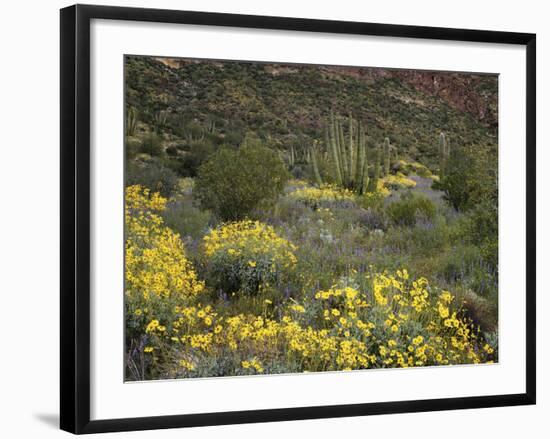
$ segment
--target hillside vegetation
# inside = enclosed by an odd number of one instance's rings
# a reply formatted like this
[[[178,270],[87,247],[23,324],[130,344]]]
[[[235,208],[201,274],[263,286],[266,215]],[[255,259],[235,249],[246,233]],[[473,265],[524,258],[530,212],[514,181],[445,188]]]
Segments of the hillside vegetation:
[[[375,69],[369,76],[369,69],[362,69],[364,75],[355,75],[344,68],[321,68],[314,66],[239,63],[185,62],[177,69],[150,57],[126,57],[127,108],[135,108],[139,113],[139,120],[151,128],[158,124],[158,117],[167,117],[163,122],[163,132],[167,140],[166,147],[172,146],[181,152],[189,151],[198,139],[206,138],[199,144],[208,149],[220,143],[235,146],[240,145],[247,132],[253,132],[271,147],[286,151],[293,145],[298,148],[308,146],[314,141],[324,141],[323,128],[328,120],[331,112],[345,116],[351,113],[365,125],[368,145],[374,146],[388,137],[402,155],[431,167],[437,164],[439,132],[444,131],[453,144],[486,147],[497,145],[496,129],[469,112],[454,108],[453,102],[421,91],[413,86],[414,78],[401,79],[397,70],[394,75],[378,76]],[[455,80],[457,90],[477,95],[479,101],[492,103],[486,112],[496,113],[497,82],[495,76],[458,76],[449,74],[447,82]],[[478,107],[479,103],[472,100],[466,107]],[[422,81],[418,87],[426,87]]]

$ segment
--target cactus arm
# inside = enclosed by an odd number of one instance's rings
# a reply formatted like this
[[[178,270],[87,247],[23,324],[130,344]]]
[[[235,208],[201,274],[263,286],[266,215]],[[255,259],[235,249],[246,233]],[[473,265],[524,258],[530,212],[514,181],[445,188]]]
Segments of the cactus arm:
[[[390,149],[391,147],[390,142],[388,137],[385,137],[384,142],[383,152],[384,156],[384,167],[383,174],[384,176],[388,176],[390,172],[390,156],[391,152]]]
[[[381,153],[379,145],[376,149],[375,158],[374,169],[374,173],[372,183],[372,191],[375,192],[377,191],[378,181],[380,177],[380,165]]]
[[[336,172],[336,179],[339,186],[343,186],[343,182],[341,169],[341,165],[338,152],[338,148],[337,143],[335,138],[334,125],[330,123],[330,127],[327,131],[326,134],[332,155],[334,163],[334,167]]]
[[[315,150],[314,151],[313,147],[309,149],[309,150],[313,166],[314,174],[316,181],[319,186],[323,186],[323,183],[318,167]]]
[[[350,112],[349,119],[349,182],[350,188],[355,182],[355,178],[354,171],[355,173],[354,158],[354,153],[353,130],[353,118]]]
[[[363,143],[364,157],[363,161],[362,180],[362,187],[361,192],[364,193],[367,191],[369,183],[368,164],[368,154],[366,142],[365,138]]]
[[[445,172],[445,168],[447,159],[447,148],[448,150],[445,134],[441,131],[439,138],[439,162],[440,160],[439,167],[439,175],[442,179]]]
[[[346,151],[345,140],[342,126],[340,121],[336,119],[336,124],[338,133],[339,145],[339,153],[341,160],[343,171],[343,178],[344,186],[348,187],[347,186],[349,182],[349,175],[348,171],[349,171],[348,163]]]
[[[133,107],[128,108],[127,117],[126,131],[127,135],[132,136],[134,135],[137,128],[138,119],[138,115],[137,110]]]

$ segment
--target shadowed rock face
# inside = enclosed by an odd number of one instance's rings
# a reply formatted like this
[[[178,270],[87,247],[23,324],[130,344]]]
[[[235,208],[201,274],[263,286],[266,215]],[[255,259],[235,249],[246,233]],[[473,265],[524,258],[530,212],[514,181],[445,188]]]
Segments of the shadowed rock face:
[[[404,70],[391,72],[391,76],[398,77],[418,90],[428,94],[435,95],[445,100],[452,107],[461,111],[467,111],[491,128],[496,128],[498,123],[498,101],[496,91],[484,90],[488,79],[494,82],[494,76],[482,75],[467,75],[456,73],[422,72],[418,71],[408,71]]]
[[[498,83],[495,74],[471,74],[413,70],[352,67],[327,66],[323,68],[327,76],[336,77],[343,75],[367,82],[372,82],[382,78],[396,78],[425,94],[436,96],[444,100],[454,109],[467,112],[471,114],[487,126],[495,129],[498,124]],[[281,70],[291,74],[292,70],[282,65],[276,68],[271,65],[272,74],[278,74]]]

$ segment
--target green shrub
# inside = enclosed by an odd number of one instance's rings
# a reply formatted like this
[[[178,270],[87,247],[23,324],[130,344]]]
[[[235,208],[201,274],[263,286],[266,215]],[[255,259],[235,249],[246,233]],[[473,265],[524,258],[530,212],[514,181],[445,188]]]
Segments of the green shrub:
[[[177,200],[179,201],[169,203],[166,209],[163,213],[163,217],[167,226],[178,233],[183,237],[189,236],[196,240],[205,234],[212,223],[210,212],[199,209],[195,207],[189,202]]]
[[[458,245],[453,247],[448,255],[440,261],[440,272],[447,282],[454,282],[465,279],[472,274],[482,261],[480,251],[477,247],[468,245]]]
[[[224,221],[241,219],[252,215],[255,209],[271,207],[282,192],[289,176],[284,164],[275,152],[263,146],[243,146],[237,150],[226,148],[222,148],[209,158],[199,169],[194,191],[195,196],[203,208],[210,209]]]
[[[358,217],[358,223],[367,230],[371,231],[378,230],[385,230],[387,227],[387,218],[383,209],[370,208],[368,209],[362,209]]]
[[[471,242],[480,247],[483,258],[492,268],[496,270],[498,266],[498,209],[496,201],[492,202],[486,201],[477,206],[468,213],[466,227],[465,231]]]
[[[178,184],[178,178],[176,174],[157,160],[151,160],[146,162],[129,162],[126,171],[126,186],[137,185],[143,186],[155,192],[159,192],[163,197],[168,197],[174,193]]]
[[[466,213],[457,223],[453,235],[453,241],[461,243],[466,243],[477,246],[480,250],[484,261],[491,269],[496,271],[498,267],[498,213],[497,202],[486,200]]]
[[[294,224],[312,214],[312,210],[301,202],[288,197],[280,197],[273,209],[271,213],[267,211],[265,215],[261,215],[260,219],[277,224]]]
[[[192,141],[185,145],[185,150],[187,151],[179,162],[178,172],[181,176],[188,177],[196,177],[199,167],[217,150],[217,146],[208,140],[198,140]]]
[[[391,221],[396,225],[401,226],[412,226],[416,223],[418,219],[422,219],[433,220],[435,216],[436,210],[434,203],[427,197],[421,194],[413,194],[412,192],[408,192],[401,195],[400,199],[389,204],[386,209],[386,212]]]
[[[437,186],[445,192],[445,199],[456,209],[462,211],[470,210],[489,198],[496,202],[497,180],[497,161],[495,156],[486,148],[478,146],[471,146],[469,147],[462,147],[453,149],[445,166],[446,171],[443,177]]]
[[[178,150],[177,146],[172,145],[166,148],[166,152],[169,156],[176,157],[178,154]]]
[[[381,210],[383,207],[385,198],[385,194],[381,191],[375,191],[371,192],[368,192],[361,196],[356,199],[358,204],[365,209],[372,209]]]
[[[162,139],[158,134],[154,133],[148,133],[141,139],[140,152],[148,154],[153,157],[157,157],[161,156],[163,152],[162,143]]]
[[[436,216],[432,221],[426,221],[420,222],[413,227],[407,226],[392,227],[388,229],[384,239],[384,244],[395,252],[409,254],[415,257],[422,256],[427,257],[431,257],[445,250],[448,246],[450,242],[450,230],[446,223],[444,218],[440,216]]]
[[[125,151],[127,160],[130,160],[136,157],[136,155],[140,152],[141,148],[141,144],[140,140],[132,137],[126,137],[125,144]]]

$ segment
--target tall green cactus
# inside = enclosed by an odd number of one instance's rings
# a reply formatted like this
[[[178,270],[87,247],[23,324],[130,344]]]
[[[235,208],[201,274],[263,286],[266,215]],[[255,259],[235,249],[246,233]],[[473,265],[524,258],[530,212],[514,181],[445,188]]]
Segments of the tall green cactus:
[[[365,129],[361,122],[356,120],[350,114],[347,120],[348,125],[345,131],[343,119],[336,116],[331,112],[329,122],[325,129],[325,149],[321,153],[317,146],[317,142],[307,151],[310,155],[313,172],[317,184],[322,185],[322,178],[318,165],[320,160],[330,163],[330,167],[333,171],[336,184],[359,194],[377,190],[378,182],[382,176],[389,175],[392,161],[392,152],[398,151],[390,142],[389,138],[385,138],[383,144],[375,148],[372,179],[369,175],[369,163]]]
[[[357,139],[354,139],[354,132],[353,134],[354,125],[354,121],[350,112],[349,119],[349,126],[348,130],[349,142],[349,179],[351,185],[356,185],[357,181],[354,150],[355,150],[354,144],[354,140],[355,140],[357,148],[359,143]]]
[[[138,114],[137,109],[133,107],[129,107],[127,112],[126,131],[127,135],[132,137],[135,133],[137,129],[138,119]]]
[[[335,119],[335,124],[336,132],[338,133],[337,137],[339,154],[340,154],[340,160],[342,168],[342,175],[344,182],[344,186],[349,180],[349,172],[347,156],[346,152],[345,139],[343,131],[343,126],[339,120]]]
[[[450,143],[443,132],[441,132],[439,138],[439,174],[440,178],[443,178],[448,164],[448,160],[450,155]]]
[[[155,112],[155,113],[153,117],[154,126],[154,130],[157,134],[161,134],[165,127],[166,127],[167,119],[167,112],[163,110]]]
[[[333,115],[331,112],[331,122],[329,126],[326,130],[326,138],[327,146],[330,145],[330,150],[331,150],[334,163],[337,184],[340,186],[344,186],[344,176],[343,169],[344,169],[342,161],[341,152],[339,145],[339,138],[337,126]]]
[[[313,146],[310,150],[310,154],[314,172],[315,180],[316,178],[316,182],[320,187],[323,183],[319,170],[316,154],[314,147]]]
[[[362,126],[359,121],[358,134],[358,148],[357,173],[357,188],[359,193],[361,194],[367,191],[369,182],[368,167],[367,149],[366,142],[366,136]]]
[[[354,120],[351,113],[348,118],[347,138],[341,120],[331,113],[329,126],[325,131],[325,142],[332,158],[335,179],[337,184],[360,194],[364,193],[367,189],[369,179],[367,155],[366,138],[362,124],[358,121]]]
[[[383,175],[387,177],[390,173],[391,161],[391,152],[392,146],[390,145],[390,141],[388,137],[387,136],[384,140],[383,151],[383,161],[384,165],[383,170]]]
[[[378,182],[380,178],[380,173],[381,169],[380,165],[381,159],[381,154],[380,147],[376,147],[375,156],[374,170],[373,177],[371,184],[370,189],[371,192],[375,192],[377,190],[378,186]]]

